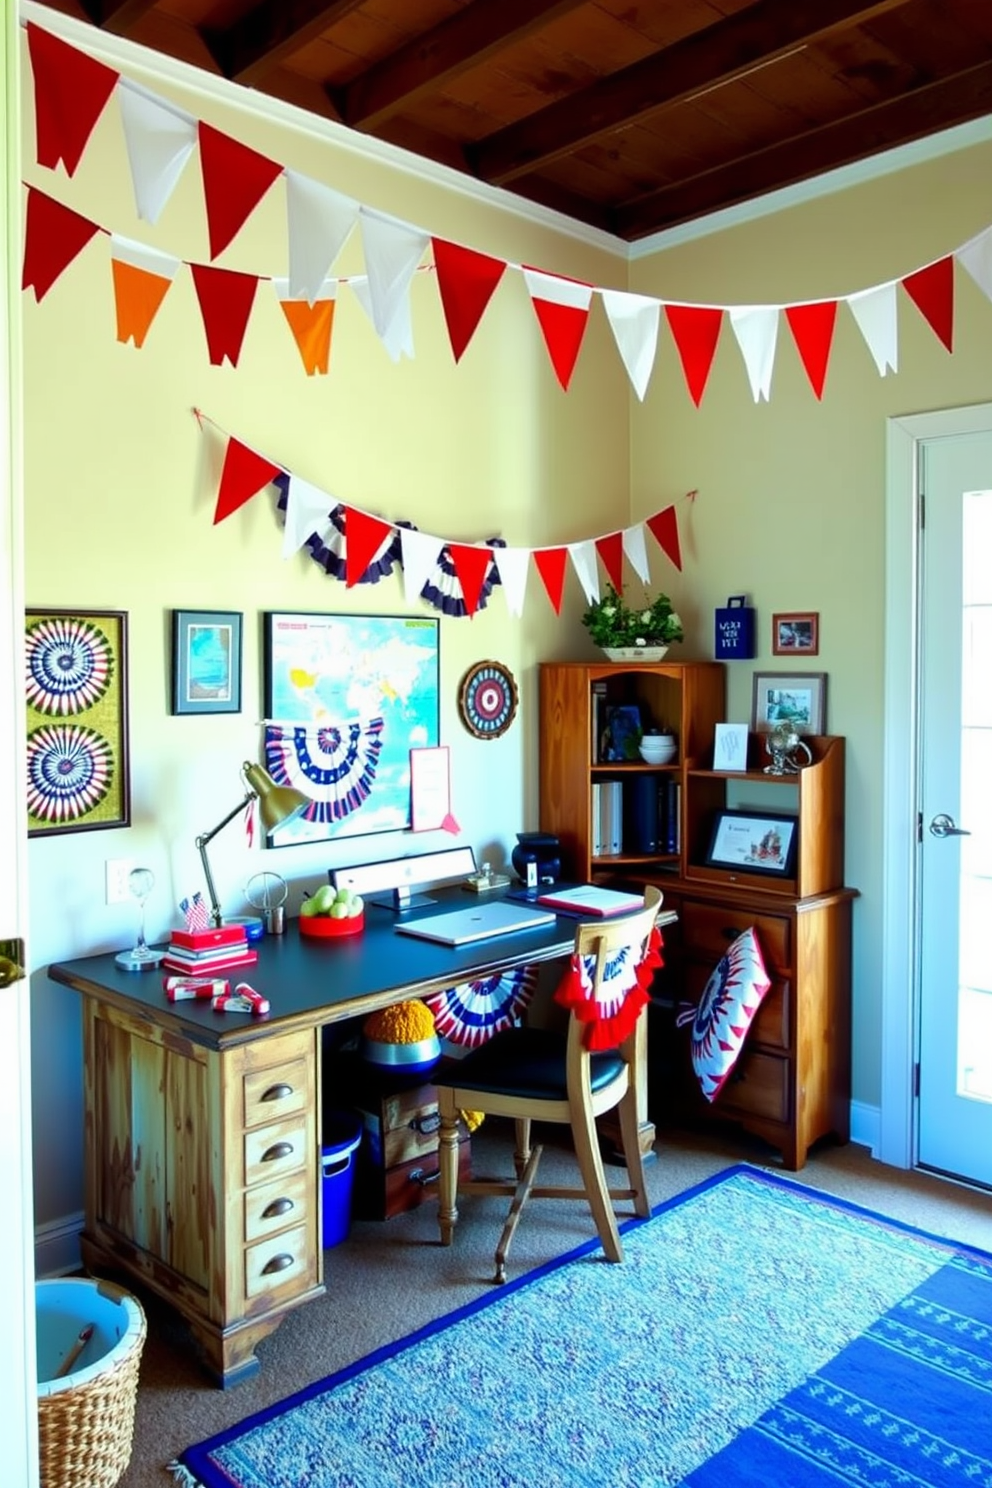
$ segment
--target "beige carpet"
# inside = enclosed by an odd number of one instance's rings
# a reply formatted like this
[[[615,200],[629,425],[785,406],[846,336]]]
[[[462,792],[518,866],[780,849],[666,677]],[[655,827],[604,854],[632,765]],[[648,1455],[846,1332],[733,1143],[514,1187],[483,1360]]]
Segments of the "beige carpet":
[[[184,1327],[163,1304],[144,1296],[150,1331],[142,1361],[133,1455],[119,1488],[163,1488],[174,1481],[163,1465],[185,1448],[492,1289],[492,1256],[505,1211],[504,1201],[466,1197],[452,1248],[439,1247],[434,1203],[383,1223],[355,1222],[348,1240],[325,1255],[327,1296],[292,1313],[258,1349],[262,1367],[256,1377],[226,1392],[214,1387],[199,1366]],[[826,1145],[813,1153],[797,1180],[928,1230],[992,1250],[992,1197],[926,1176],[901,1172],[875,1163],[864,1148]],[[743,1161],[777,1170],[775,1153],[745,1135],[724,1132],[663,1134],[648,1173],[653,1205],[732,1164]],[[537,1199],[528,1206],[512,1246],[509,1269],[511,1277],[582,1243],[593,1234],[591,1217],[583,1204]],[[473,1140],[476,1172],[488,1173],[505,1164],[512,1147],[509,1128],[490,1122]],[[571,1169],[570,1155],[551,1132],[540,1171],[549,1181]]]

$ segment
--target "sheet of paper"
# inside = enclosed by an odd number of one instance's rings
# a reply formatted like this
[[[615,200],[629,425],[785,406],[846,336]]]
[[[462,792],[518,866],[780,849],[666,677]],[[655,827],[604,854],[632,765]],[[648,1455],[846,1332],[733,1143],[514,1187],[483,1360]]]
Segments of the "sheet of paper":
[[[411,801],[412,828],[414,832],[433,830],[445,830],[456,835],[460,829],[450,807],[450,751],[448,746],[410,749]]]

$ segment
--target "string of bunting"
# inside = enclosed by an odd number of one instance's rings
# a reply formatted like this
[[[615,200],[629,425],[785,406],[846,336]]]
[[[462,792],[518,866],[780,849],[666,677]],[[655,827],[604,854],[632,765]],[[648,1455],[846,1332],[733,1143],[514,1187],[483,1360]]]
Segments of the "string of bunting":
[[[645,528],[679,571],[682,563],[676,507],[674,503],[633,525],[574,543],[536,548],[511,547],[498,537],[482,543],[466,543],[422,532],[405,520],[389,521],[349,502],[345,503],[228,433],[199,409],[193,410],[202,430],[207,424],[226,440],[213,518],[214,526],[232,515],[260,492],[273,486],[284,519],[282,557],[288,559],[307,546],[313,559],[348,586],[379,581],[401,563],[407,602],[422,599],[447,614],[468,617],[484,607],[494,585],[501,584],[510,614],[521,616],[531,560],[556,615],[560,612],[569,561],[590,604],[600,599],[599,563],[616,590],[622,592],[624,557],[645,585],[650,581]],[[695,500],[695,490],[682,499]]]
[[[844,296],[792,304],[724,305],[668,301],[597,286],[490,256],[370,207],[259,153],[141,86],[92,56],[28,20],[25,27],[34,83],[37,163],[73,175],[110,97],[117,96],[139,219],[155,225],[195,148],[199,152],[211,263],[186,261],[117,234],[28,184],[22,290],[33,288],[39,302],[97,233],[110,237],[118,340],[140,348],[182,264],[192,275],[212,364],[237,366],[259,281],[271,280],[309,376],[327,373],[338,286],[350,284],[392,359],[414,356],[409,290],[421,269],[434,270],[454,359],[460,361],[508,267],[522,275],[559,384],[567,392],[581,349],[595,295],[601,300],[634,392],[643,401],[655,364],[662,310],[674,342],[690,397],[697,408],[702,400],[725,322],[729,322],[742,355],[754,401],[769,400],[779,329],[783,315],[814,394],[822,399],[840,304],[848,306],[880,375],[898,371],[897,292],[901,286],[949,353],[953,350],[955,261],[992,300],[992,226],[955,250],[900,277]],[[230,271],[214,264],[279,178],[285,181],[289,270],[287,278]],[[328,272],[357,223],[367,274],[336,279]]]

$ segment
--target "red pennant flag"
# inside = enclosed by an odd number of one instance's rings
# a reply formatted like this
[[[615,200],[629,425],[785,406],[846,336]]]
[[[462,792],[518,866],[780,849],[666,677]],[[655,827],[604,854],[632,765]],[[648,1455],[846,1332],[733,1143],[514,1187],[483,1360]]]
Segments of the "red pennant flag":
[[[209,234],[211,259],[216,258],[231,241],[275,180],[283,173],[284,167],[201,121],[198,126],[201,169]]]
[[[210,360],[213,365],[222,365],[225,355],[236,368],[258,281],[257,277],[192,263],[191,269],[207,338]]]
[[[563,390],[567,391],[589,319],[592,289],[586,282],[549,274],[524,265],[523,273],[554,369]]]
[[[818,400],[822,398],[837,313],[837,301],[824,301],[810,304],[785,306],[785,313],[798,351],[812,388]]]
[[[567,548],[534,550],[533,557],[556,615],[560,614],[567,558]]]
[[[394,530],[391,524],[352,508],[345,508],[346,565],[346,587],[351,587],[360,582],[380,547]]]
[[[613,586],[618,593],[622,593],[623,549],[622,532],[618,532],[596,539],[596,549]]]
[[[689,392],[695,405],[700,406],[714,358],[724,316],[723,308],[665,304],[665,313],[675,341]]]
[[[34,81],[37,161],[40,165],[54,170],[62,159],[68,176],[74,174],[93,130],[119,78],[118,72],[39,27],[29,20],[27,24],[27,38]]]
[[[954,296],[953,273],[953,256],[949,256],[901,279],[902,284],[935,333],[950,353],[953,349],[953,314]]]
[[[439,291],[453,353],[457,363],[469,343],[506,268],[505,262],[434,236],[432,243]]]
[[[22,291],[34,286],[36,299],[39,303],[66,268],[87,244],[94,234],[103,229],[29,185],[26,216],[25,245],[22,278]]]
[[[265,459],[232,437],[227,444],[214,517],[214,526],[238,509],[274,479],[280,472],[280,468]]]
[[[486,547],[479,547],[449,543],[448,550],[460,584],[467,614],[471,617],[476,611],[484,582],[492,557],[492,550]]]
[[[682,562],[676,512],[675,506],[670,506],[663,511],[648,518],[646,524],[666,555],[678,570],[682,570]]]

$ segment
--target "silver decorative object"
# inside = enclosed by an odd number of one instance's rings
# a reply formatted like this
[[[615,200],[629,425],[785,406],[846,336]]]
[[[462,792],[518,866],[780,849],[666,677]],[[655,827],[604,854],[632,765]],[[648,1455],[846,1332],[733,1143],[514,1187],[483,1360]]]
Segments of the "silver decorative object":
[[[812,762],[812,754],[808,746],[794,727],[787,724],[779,724],[768,731],[765,735],[765,750],[771,757],[771,764],[763,768],[765,774],[780,776],[799,773],[802,767]]]

